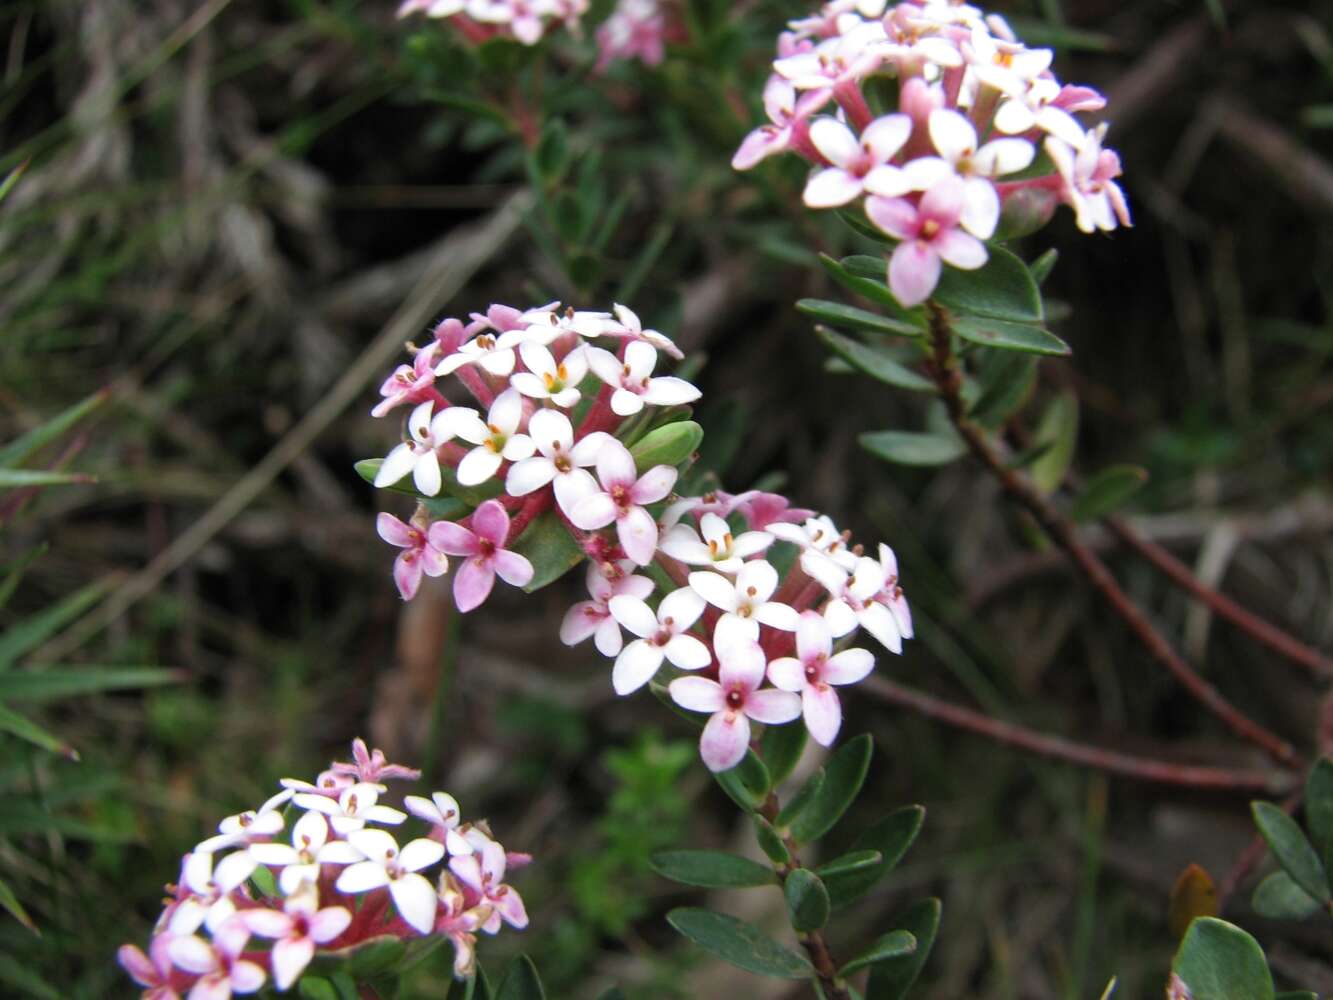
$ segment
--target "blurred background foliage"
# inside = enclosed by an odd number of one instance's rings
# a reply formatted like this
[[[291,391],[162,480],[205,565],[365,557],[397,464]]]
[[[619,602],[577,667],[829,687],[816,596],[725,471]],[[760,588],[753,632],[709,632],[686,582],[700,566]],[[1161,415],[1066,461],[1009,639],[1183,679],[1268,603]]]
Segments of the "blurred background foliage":
[[[920,426],[918,401],[825,368],[824,352],[792,304],[803,294],[834,298],[812,254],[857,249],[836,220],[800,208],[801,165],[775,162],[742,177],[727,162],[753,124],[774,34],[802,4],[689,0],[690,41],[654,71],[626,64],[595,77],[590,45],[556,36],[540,80],[545,128],[528,121],[531,154],[510,138],[513,86],[536,88],[535,69],[511,47],[467,51],[437,24],[395,21],[390,0],[18,0],[0,11],[0,174],[28,165],[0,209],[0,441],[11,442],[101,388],[107,400],[79,426],[76,450],[54,441],[27,466],[95,474],[97,483],[7,494],[0,560],[16,583],[0,611],[1,642],[51,608],[64,609],[23,653],[22,669],[173,667],[185,683],[50,701],[24,711],[81,753],[78,763],[1,734],[0,875],[40,932],[0,919],[0,992],[53,998],[132,995],[112,956],[121,941],[143,941],[180,856],[224,815],[257,804],[280,775],[311,776],[358,734],[413,763],[540,861],[520,879],[535,925],[516,942],[533,953],[554,997],[584,997],[615,981],[632,997],[721,996],[737,984],[674,938],[660,916],[690,894],[651,875],[646,856],[662,846],[749,845],[750,833],[696,763],[689,730],[648,697],[614,701],[601,663],[555,640],[560,614],[581,594],[578,573],[530,599],[499,592],[487,612],[458,623],[440,586],[401,606],[371,520],[375,501],[351,462],[386,452],[394,432],[366,414],[396,349],[441,315],[558,298],[595,309],[625,300],[699,362],[706,465],[732,490],[764,482],[897,549],[920,637],[880,671],[1033,726],[1155,756],[1221,764],[1258,764],[1167,680],[972,464],[918,472],[880,464],[856,447],[861,430]],[[1135,461],[1152,474],[1133,506],[1135,524],[1248,606],[1318,646],[1331,642],[1333,445],[1333,4],[1208,0],[1014,0],[996,5],[1031,42],[1056,46],[1060,78],[1103,88],[1137,226],[1103,239],[1079,235],[1066,212],[1024,249],[1062,253],[1047,286],[1075,359],[1042,363],[1033,401],[1076,400],[1079,469]],[[893,806],[917,800],[931,811],[913,860],[861,905],[866,927],[927,891],[944,899],[945,921],[921,996],[1009,998],[1095,997],[1113,973],[1124,997],[1156,995],[1174,945],[1166,920],[1169,887],[1192,860],[1221,878],[1254,835],[1244,797],[1149,787],[1040,761],[864,699],[850,699],[847,732],[872,731],[880,748],[863,804],[832,835],[836,847]],[[1322,685],[1219,622],[1090,528],[1126,586],[1229,697],[1308,751],[1320,743]],[[1333,991],[1323,930],[1255,919],[1242,892],[1226,911],[1262,939],[1280,979]],[[442,996],[445,958],[419,970],[413,996]],[[722,905],[755,920],[780,902],[746,897]],[[749,995],[781,997],[785,988],[745,981]],[[1333,713],[1323,706],[1323,749],[1333,742]],[[512,200],[533,181],[536,203]]]

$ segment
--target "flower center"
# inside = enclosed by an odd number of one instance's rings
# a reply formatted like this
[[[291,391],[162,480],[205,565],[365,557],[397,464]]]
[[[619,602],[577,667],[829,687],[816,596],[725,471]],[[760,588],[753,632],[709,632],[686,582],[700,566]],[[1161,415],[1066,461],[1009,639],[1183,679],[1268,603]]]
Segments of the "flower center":
[[[488,560],[492,558],[496,551],[496,545],[492,540],[483,538],[478,541],[478,553],[484,560]]]
[[[940,224],[935,219],[928,219],[921,225],[920,232],[920,236],[925,239],[933,239],[940,231]]]
[[[616,485],[611,488],[610,493],[614,503],[621,508],[625,508],[630,505],[629,490],[624,485]]]
[[[479,348],[489,351],[495,347],[495,338],[489,335],[482,335],[477,337],[475,342]]]
[[[729,709],[734,711],[740,709],[744,703],[744,696],[742,692],[733,688],[726,694],[726,703]]]

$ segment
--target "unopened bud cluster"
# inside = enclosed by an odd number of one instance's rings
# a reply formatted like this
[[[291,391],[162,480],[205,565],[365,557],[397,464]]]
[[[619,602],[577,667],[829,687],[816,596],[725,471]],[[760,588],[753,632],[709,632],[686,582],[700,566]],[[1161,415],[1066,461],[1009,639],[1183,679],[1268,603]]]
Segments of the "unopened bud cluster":
[[[423,499],[436,496],[446,483],[503,490],[457,521],[434,520],[423,502],[408,523],[386,513],[379,515],[380,536],[400,548],[394,575],[404,600],[416,594],[422,574],[441,575],[460,557],[453,584],[456,605],[465,612],[485,601],[496,577],[520,587],[533,581],[534,566],[513,548],[537,516],[552,511],[586,557],[589,598],[569,609],[559,635],[570,646],[592,637],[599,653],[615,659],[610,678],[617,694],[628,695],[663,675],[671,698],[683,708],[708,715],[701,741],[702,759],[714,771],[735,767],[751,742],[751,721],[777,726],[802,717],[815,740],[831,745],[841,725],[841,706],[834,687],[862,680],[874,666],[870,651],[849,646],[859,629],[896,654],[913,629],[893,552],[884,544],[870,556],[826,517],[791,506],[785,497],[758,491],[679,496],[677,467],[631,453],[650,430],[671,432],[670,409],[698,399],[700,390],[678,377],[656,373],[662,356],[681,357],[674,344],[620,304],[610,313],[495,305],[466,324],[450,318],[383,384],[376,416],[411,405],[404,439],[379,466],[374,484],[402,489],[409,476]],[[441,391],[451,375],[477,406],[454,404]],[[654,429],[654,410],[667,422]]]
[[[335,763],[312,782],[283,778],[281,790],[256,809],[223,819],[217,832],[184,856],[178,883],[167,887],[169,898],[155,927],[147,953],[128,943],[119,950],[120,963],[151,1000],[206,1000],[256,992],[270,979],[278,990],[290,990],[318,955],[338,955],[377,939],[443,936],[454,944],[454,971],[460,978],[473,972],[477,932],[495,934],[504,923],[522,929],[529,922],[520,894],[504,882],[506,871],[529,863],[529,855],[506,852],[483,822],[463,823],[457,802],[445,792],[403,798],[405,812],[382,803],[388,779],[417,780],[421,772],[388,762],[359,739],[353,742],[353,763]],[[427,827],[411,840],[402,834],[410,815]]]
[[[1062,85],[1051,72],[1052,50],[1023,46],[1001,17],[953,0],[913,0],[890,5],[881,0],[834,0],[782,32],[763,101],[770,121],[747,136],[733,159],[733,167],[745,171],[776,152],[794,151],[815,165],[802,197],[809,208],[832,208],[861,202],[868,222],[898,243],[890,258],[886,278],[896,298],[909,308],[928,299],[937,284],[943,264],[966,270],[980,268],[989,259],[984,242],[1003,230],[1030,231],[1042,225],[1061,201],[1075,210],[1078,227],[1087,233],[1131,224],[1126,199],[1114,179],[1121,174],[1119,156],[1102,146],[1105,124],[1087,130],[1073,115],[1103,109],[1106,100],[1091,87]]]

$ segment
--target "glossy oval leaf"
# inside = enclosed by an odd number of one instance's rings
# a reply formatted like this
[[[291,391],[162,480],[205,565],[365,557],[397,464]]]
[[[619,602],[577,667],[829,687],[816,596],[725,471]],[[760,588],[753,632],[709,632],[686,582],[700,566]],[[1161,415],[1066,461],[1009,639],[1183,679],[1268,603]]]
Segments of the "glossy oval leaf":
[[[1307,823],[1315,847],[1323,858],[1333,857],[1333,760],[1323,756],[1313,766],[1307,779],[1304,798]]]
[[[822,791],[826,778],[826,771],[822,767],[809,777],[781,810],[775,819],[776,826],[781,829],[785,829],[813,803]]]
[[[1073,350],[1057,336],[1038,326],[986,317],[957,316],[952,323],[952,328],[961,338],[977,345],[1002,350],[1045,356],[1070,356]]]
[[[1274,985],[1262,950],[1254,938],[1239,928],[1217,918],[1203,917],[1195,920],[1190,926],[1173,961],[1172,971],[1189,989],[1193,1000],[1274,1000]]]
[[[703,427],[691,420],[675,422],[653,429],[629,449],[639,473],[660,465],[676,466],[690,458],[696,452],[704,438]]]
[[[1256,912],[1265,918],[1299,920],[1307,918],[1320,910],[1320,902],[1295,883],[1285,871],[1277,871],[1270,874],[1259,883],[1252,896],[1252,904]]]
[[[937,391],[933,382],[890,357],[886,352],[866,345],[820,326],[815,333],[836,355],[844,360],[856,370],[887,384],[910,391],[933,393]]]
[[[923,328],[907,322],[834,301],[810,298],[798,300],[796,307],[799,311],[820,321],[838,327],[870,331],[895,336],[922,338],[926,332]]]
[[[1086,482],[1071,510],[1071,515],[1076,521],[1083,522],[1090,521],[1115,512],[1146,483],[1149,477],[1147,470],[1138,466],[1125,464],[1113,466],[1103,469]]]
[[[954,434],[892,431],[866,432],[857,437],[862,447],[878,457],[895,464],[926,467],[945,465],[956,460],[966,453],[966,444]]]
[[[791,925],[797,932],[806,933],[821,929],[827,924],[831,907],[828,892],[819,876],[806,868],[798,868],[788,874],[783,884],[783,889]]]
[[[740,888],[772,885],[777,882],[773,869],[749,859],[724,852],[708,850],[663,850],[650,855],[650,865],[655,872],[678,883],[704,888]]]
[[[545,993],[535,966],[527,956],[518,956],[510,966],[504,978],[495,993],[496,1000],[545,1000]]]
[[[814,970],[806,959],[788,949],[749,924],[727,915],[699,908],[678,908],[668,913],[667,920],[679,933],[722,960],[752,973],[783,979],[799,980],[811,978]]]
[[[1297,823],[1281,809],[1270,803],[1258,801],[1252,803],[1252,811],[1255,822],[1278,863],[1297,885],[1322,903],[1330,902],[1330,888],[1323,864]]]
[[[551,510],[535,518],[511,546],[512,550],[526,557],[533,564],[534,574],[532,580],[522,588],[525,592],[531,593],[550,584],[583,561],[585,554],[561,521],[556,512]]]
[[[826,883],[836,908],[846,906],[860,898],[893,869],[907,852],[921,830],[925,816],[925,809],[919,805],[911,805],[896,810],[858,835],[851,845],[851,852],[875,852],[881,856],[878,863],[826,876]]]
[[[1043,319],[1042,303],[1037,285],[1026,265],[1015,255],[997,245],[988,248],[989,259],[983,267],[968,272],[945,266],[932,298],[964,315],[979,316],[1028,324],[1040,323]]]
[[[913,905],[897,923],[915,938],[916,946],[912,953],[898,958],[889,958],[873,964],[865,995],[865,1000],[903,1000],[915,983],[928,958],[937,934],[941,916],[941,905],[939,899],[929,898]]]
[[[867,775],[874,743],[868,734],[862,734],[847,742],[833,754],[824,768],[825,779],[821,788],[810,804],[794,820],[790,828],[791,834],[796,841],[808,843],[818,839],[835,825],[858,795]]]
[[[915,936],[907,930],[896,930],[882,936],[864,952],[844,965],[839,971],[840,975],[846,975],[872,964],[893,959],[900,959],[914,954],[917,948],[917,942]]]
[[[780,833],[764,818],[756,814],[752,817],[754,822],[756,839],[763,853],[776,865],[790,864],[791,857]]]
[[[753,812],[761,807],[765,802],[772,785],[771,779],[764,763],[752,751],[748,751],[739,764],[727,771],[714,773],[713,777],[733,801],[744,810]]]
[[[806,745],[808,732],[805,726],[798,720],[792,724],[767,725],[760,740],[759,755],[767,767],[772,784],[777,785],[789,776],[799,761]]]

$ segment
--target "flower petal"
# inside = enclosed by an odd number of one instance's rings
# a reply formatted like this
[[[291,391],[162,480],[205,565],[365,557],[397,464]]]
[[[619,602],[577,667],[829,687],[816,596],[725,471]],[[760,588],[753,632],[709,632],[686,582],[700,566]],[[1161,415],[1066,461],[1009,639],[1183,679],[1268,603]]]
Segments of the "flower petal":
[[[632,642],[623,649],[615,661],[612,678],[613,688],[618,695],[627,695],[646,684],[660,669],[664,655],[661,647],[641,639]]]
[[[806,726],[812,737],[820,744],[827,747],[832,745],[841,726],[842,715],[840,701],[835,690],[827,685],[817,684],[806,687],[801,697],[801,708]]]
[[[627,595],[617,595],[610,598],[608,609],[618,623],[640,638],[649,638],[657,632],[659,625],[658,617],[643,600]]]
[[[700,752],[705,765],[712,771],[716,772],[728,770],[738,764],[745,755],[749,742],[750,728],[747,716],[743,713],[718,711],[708,720],[700,739]],[[676,685],[695,678],[685,678],[672,683]]]
[[[697,670],[708,666],[712,661],[712,656],[707,646],[693,635],[681,634],[673,637],[664,647],[666,658],[677,667],[684,670]]]
[[[651,563],[657,546],[657,525],[651,515],[641,507],[630,507],[628,512],[617,520],[617,536],[627,556],[639,565],[645,566]]]
[[[901,243],[894,251],[890,259],[888,270],[889,285],[894,295],[902,305],[909,308],[926,301],[938,283],[941,267],[940,257],[933,246],[920,240],[913,239]]]
[[[391,896],[400,916],[411,926],[425,936],[433,930],[438,903],[438,898],[434,889],[427,879],[417,873],[409,873],[392,880],[389,886]]]
[[[483,604],[493,587],[495,576],[495,568],[492,560],[474,556],[468,559],[459,566],[454,577],[453,593],[458,610],[465,613]]]

